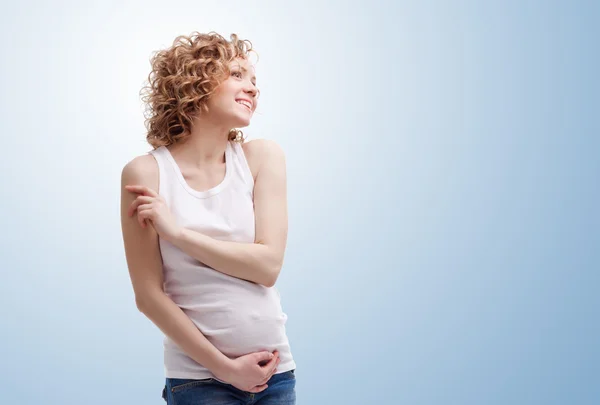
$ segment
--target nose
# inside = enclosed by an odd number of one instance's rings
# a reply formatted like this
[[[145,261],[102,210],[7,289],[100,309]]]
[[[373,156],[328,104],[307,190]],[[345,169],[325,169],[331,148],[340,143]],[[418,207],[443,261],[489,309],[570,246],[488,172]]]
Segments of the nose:
[[[250,94],[253,98],[257,96],[258,90],[256,86],[254,84],[250,83],[245,87],[244,91],[248,94]]]

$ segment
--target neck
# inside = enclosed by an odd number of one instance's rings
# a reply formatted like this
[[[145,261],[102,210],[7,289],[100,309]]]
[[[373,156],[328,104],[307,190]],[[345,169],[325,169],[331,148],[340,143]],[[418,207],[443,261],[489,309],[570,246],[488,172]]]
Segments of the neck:
[[[195,118],[189,136],[184,143],[174,145],[170,148],[172,153],[177,154],[182,160],[199,167],[204,167],[211,165],[221,164],[225,162],[225,151],[228,141],[229,128],[220,125],[203,118]]]

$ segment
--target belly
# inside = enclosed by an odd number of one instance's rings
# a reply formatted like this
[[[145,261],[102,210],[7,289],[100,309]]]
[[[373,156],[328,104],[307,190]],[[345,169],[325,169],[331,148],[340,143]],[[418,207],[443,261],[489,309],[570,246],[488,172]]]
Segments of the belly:
[[[197,311],[185,311],[199,329],[218,350],[230,357],[237,357],[256,351],[277,349],[282,345],[286,344],[285,325],[287,317],[282,313],[268,313],[256,311],[248,307],[242,308],[230,308],[225,310]]]
[[[194,273],[202,278],[202,281],[196,280],[183,284],[167,284],[166,292],[194,323],[202,333],[218,350],[230,357],[236,357],[256,351],[277,349],[287,344],[285,325],[287,318],[281,307],[279,294],[274,286],[270,288],[243,280],[224,275],[211,269],[206,269],[207,274]]]

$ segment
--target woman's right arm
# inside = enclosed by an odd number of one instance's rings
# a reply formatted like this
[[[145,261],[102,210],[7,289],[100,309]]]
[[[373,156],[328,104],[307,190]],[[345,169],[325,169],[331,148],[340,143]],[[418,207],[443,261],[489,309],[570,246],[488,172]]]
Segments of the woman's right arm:
[[[207,368],[218,378],[231,383],[240,389],[258,393],[267,387],[263,385],[273,373],[278,362],[277,355],[271,359],[269,352],[260,352],[241,357],[234,361],[223,354],[206,338],[186,314],[163,291],[163,271],[157,233],[151,225],[143,228],[139,225],[136,215],[129,217],[126,212],[137,195],[126,190],[124,185],[139,184],[158,190],[158,167],[152,155],[143,155],[135,158],[123,168],[121,179],[121,224],[127,264],[133,288],[137,308],[145,315],[167,336],[192,358]],[[259,367],[258,363],[270,359],[268,365]]]

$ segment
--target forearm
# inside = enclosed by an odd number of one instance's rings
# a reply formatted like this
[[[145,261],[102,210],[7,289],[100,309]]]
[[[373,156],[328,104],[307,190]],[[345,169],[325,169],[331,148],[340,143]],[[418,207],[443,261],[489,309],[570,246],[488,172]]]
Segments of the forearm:
[[[139,310],[147,316],[159,329],[182,349],[187,354],[194,360],[210,370],[214,375],[222,375],[227,369],[229,365],[229,358],[222,353],[207,339],[190,319],[168,296],[161,292],[157,292],[148,296],[143,302],[138,304]]]
[[[270,287],[275,283],[282,265],[282,258],[268,246],[257,243],[244,243],[218,240],[192,230],[184,228],[178,237],[171,241],[176,246],[189,255],[216,270],[223,273]]]

